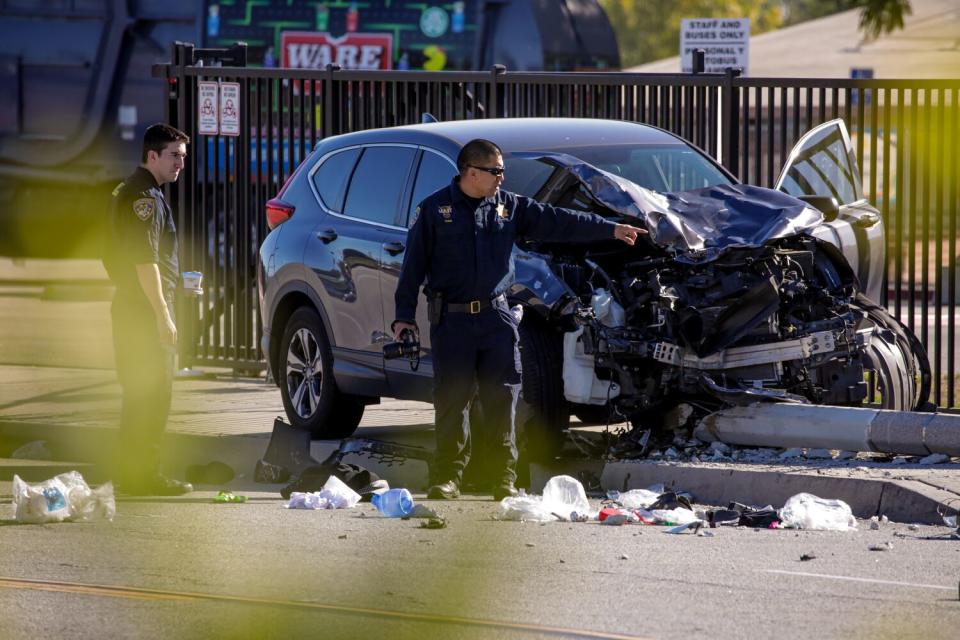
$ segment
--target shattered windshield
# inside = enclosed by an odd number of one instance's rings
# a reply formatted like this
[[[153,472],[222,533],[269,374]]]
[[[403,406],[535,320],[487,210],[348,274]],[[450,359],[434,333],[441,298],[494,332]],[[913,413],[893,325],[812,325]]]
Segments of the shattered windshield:
[[[543,169],[533,169],[522,179],[537,180],[544,170],[549,177],[556,170],[570,174],[602,205],[619,214],[638,219],[649,232],[651,241],[674,254],[676,259],[687,262],[700,262],[714,259],[727,249],[733,247],[757,247],[772,239],[809,232],[823,221],[822,213],[796,198],[780,191],[728,182],[680,191],[662,193],[639,185],[621,176],[598,168],[570,155],[555,153],[515,153],[511,159],[514,165],[529,161],[542,165]]]
[[[626,179],[644,188],[663,193],[686,191],[714,186],[731,184],[731,180],[718,168],[696,151],[684,145],[645,145],[629,144],[615,145],[606,144],[598,146],[558,147],[543,151],[567,154],[609,173]],[[531,196],[541,188],[551,173],[551,169],[536,160],[510,156],[506,163],[506,171],[503,189]]]

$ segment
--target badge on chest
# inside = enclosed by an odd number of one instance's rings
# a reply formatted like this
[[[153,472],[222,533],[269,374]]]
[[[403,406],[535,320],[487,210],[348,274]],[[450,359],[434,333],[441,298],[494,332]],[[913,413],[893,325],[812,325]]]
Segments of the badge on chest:
[[[444,222],[448,223],[452,222],[452,205],[438,206],[438,212],[441,216]]]

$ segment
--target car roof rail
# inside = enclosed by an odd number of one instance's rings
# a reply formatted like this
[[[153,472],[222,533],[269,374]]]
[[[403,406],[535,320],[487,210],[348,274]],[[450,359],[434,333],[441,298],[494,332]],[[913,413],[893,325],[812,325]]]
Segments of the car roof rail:
[[[421,118],[421,123],[423,124],[436,123],[440,121],[429,112],[423,112]]]

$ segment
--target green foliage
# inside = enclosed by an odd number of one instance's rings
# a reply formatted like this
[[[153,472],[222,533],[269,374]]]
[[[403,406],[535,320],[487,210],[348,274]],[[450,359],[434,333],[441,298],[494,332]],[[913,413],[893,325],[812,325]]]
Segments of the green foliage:
[[[862,7],[859,26],[865,37],[869,39],[875,39],[880,35],[889,33],[897,29],[902,29],[904,25],[904,16],[912,14],[912,8],[909,0],[858,0],[857,5]]]

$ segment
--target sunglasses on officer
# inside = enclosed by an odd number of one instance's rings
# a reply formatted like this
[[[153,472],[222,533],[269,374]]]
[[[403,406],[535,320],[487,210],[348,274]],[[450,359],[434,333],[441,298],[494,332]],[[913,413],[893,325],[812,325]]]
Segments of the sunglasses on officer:
[[[485,167],[474,165],[468,165],[471,167],[488,173],[496,177],[500,177],[504,175],[505,169],[502,167]]]

